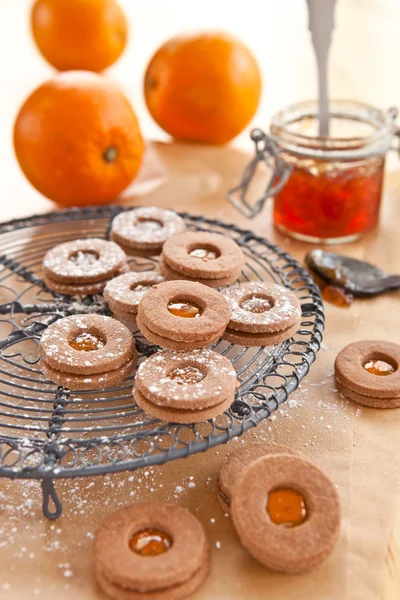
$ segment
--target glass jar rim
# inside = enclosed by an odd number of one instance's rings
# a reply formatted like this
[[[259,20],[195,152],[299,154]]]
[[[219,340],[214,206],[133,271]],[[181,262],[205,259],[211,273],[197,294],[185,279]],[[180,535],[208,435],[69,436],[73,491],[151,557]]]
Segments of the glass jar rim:
[[[391,146],[394,133],[394,121],[397,115],[397,110],[393,108],[384,111],[362,102],[346,100],[330,100],[330,117],[369,126],[372,132],[367,135],[360,135],[349,137],[325,137],[317,135],[306,135],[290,129],[291,125],[298,123],[307,119],[318,120],[318,105],[316,101],[306,101],[293,104],[277,112],[272,119],[270,129],[273,138],[281,150],[300,156],[329,160],[335,159],[348,160],[384,155]]]

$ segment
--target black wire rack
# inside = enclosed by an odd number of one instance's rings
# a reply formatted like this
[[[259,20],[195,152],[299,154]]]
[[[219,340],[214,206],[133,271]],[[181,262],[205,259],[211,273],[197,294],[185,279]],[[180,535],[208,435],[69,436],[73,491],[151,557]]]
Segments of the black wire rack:
[[[238,374],[240,385],[231,408],[222,415],[204,423],[178,425],[153,419],[138,408],[132,397],[133,376],[118,387],[96,391],[70,392],[45,379],[38,367],[37,345],[42,331],[55,320],[71,314],[86,313],[111,314],[102,296],[68,297],[47,290],[42,278],[42,259],[47,250],[59,243],[82,237],[108,237],[111,219],[123,209],[118,206],[72,209],[8,222],[0,226],[0,477],[41,479],[43,493],[43,513],[52,520],[61,514],[62,508],[54,486],[54,479],[102,474],[135,469],[187,456],[226,442],[267,418],[294,391],[314,360],[322,339],[324,316],[320,294],[311,277],[290,254],[255,234],[222,222],[182,213],[189,229],[219,232],[231,236],[243,249],[246,259],[240,280],[272,281],[287,286],[299,297],[302,308],[302,323],[295,336],[281,344],[263,348],[246,348],[219,341],[212,348],[230,359]],[[130,270],[141,271],[157,268],[157,259],[130,258]],[[156,351],[137,331],[133,331],[140,360]]]

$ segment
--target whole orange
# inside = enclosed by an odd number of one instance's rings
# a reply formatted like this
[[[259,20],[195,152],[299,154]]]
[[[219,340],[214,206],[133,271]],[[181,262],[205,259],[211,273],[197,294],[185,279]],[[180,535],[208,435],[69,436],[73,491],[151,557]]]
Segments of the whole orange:
[[[115,62],[125,48],[127,37],[127,25],[125,17],[119,5],[113,0],[36,0],[32,8],[31,19],[32,32],[37,45],[44,58],[58,70],[73,70],[77,69],[99,71],[103,70]]]
[[[14,127],[14,146],[17,158],[26,177],[42,194],[64,206],[107,203],[115,198],[133,179],[141,163],[143,152],[143,141],[134,111],[121,91],[100,75],[83,71],[73,71],[59,74],[35,90],[24,103],[17,116]]]
[[[152,116],[159,126],[174,137],[186,140],[218,144],[226,143],[235,137],[248,125],[255,113],[259,102],[261,91],[261,76],[256,60],[248,48],[235,38],[222,33],[203,33],[195,35],[175,37],[162,45],[152,58],[146,71],[144,89],[147,106]]]

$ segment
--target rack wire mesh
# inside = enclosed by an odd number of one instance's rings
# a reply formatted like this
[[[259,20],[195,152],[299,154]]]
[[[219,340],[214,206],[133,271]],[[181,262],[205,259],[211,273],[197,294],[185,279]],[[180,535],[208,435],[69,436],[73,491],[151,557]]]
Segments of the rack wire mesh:
[[[307,374],[320,346],[324,322],[323,307],[319,291],[311,277],[290,254],[255,234],[222,222],[182,213],[189,229],[219,232],[231,236],[243,249],[246,259],[240,280],[272,281],[287,286],[299,297],[302,308],[302,322],[299,330],[291,339],[272,347],[248,348],[233,345],[220,340],[212,348],[229,358],[237,371],[240,383],[234,403],[224,414],[209,421],[190,425],[167,423],[151,418],[136,406],[131,391],[134,377],[128,378],[118,387],[96,391],[72,392],[46,380],[39,369],[37,346],[41,333],[49,324],[62,317],[83,312],[111,314],[102,296],[66,297],[48,290],[42,280],[42,259],[47,250],[59,243],[82,237],[107,237],[112,218],[124,209],[118,206],[72,209],[0,224],[0,477],[17,478],[35,478],[42,481],[44,514],[49,518],[58,518],[62,509],[52,481],[58,478],[87,476],[135,469],[168,461],[206,450],[239,435],[268,417],[297,387],[301,379]],[[134,333],[140,361],[157,350],[136,329]],[[131,270],[139,271],[157,268],[157,258],[131,258]]]

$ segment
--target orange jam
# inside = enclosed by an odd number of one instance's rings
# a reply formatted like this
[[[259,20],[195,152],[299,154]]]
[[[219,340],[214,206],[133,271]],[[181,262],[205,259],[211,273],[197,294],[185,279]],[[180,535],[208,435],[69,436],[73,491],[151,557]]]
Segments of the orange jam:
[[[272,522],[277,525],[288,528],[296,527],[304,522],[307,517],[307,509],[304,496],[295,490],[288,488],[277,488],[268,494],[266,510]]]
[[[349,307],[352,303],[354,299],[354,296],[345,292],[342,288],[330,285],[325,285],[327,286],[322,286],[322,296],[324,300],[330,303],[340,307]]]
[[[95,263],[99,258],[99,254],[94,251],[85,251],[79,250],[71,255],[68,260],[82,267],[89,267]]]
[[[267,298],[260,296],[254,295],[248,298],[241,302],[240,307],[245,310],[253,313],[258,314],[265,312],[269,310],[273,307],[273,303]]]
[[[174,315],[179,317],[190,318],[196,318],[200,317],[202,311],[198,306],[192,303],[186,302],[170,302],[167,307],[169,312]]]
[[[392,374],[396,370],[393,365],[385,361],[381,360],[370,360],[363,364],[363,368],[373,375],[382,376],[387,376]]]
[[[154,231],[156,231],[162,228],[163,226],[161,222],[154,219],[140,219],[136,222],[135,227],[135,229],[137,229],[141,231],[150,233]]]
[[[215,251],[210,249],[202,248],[196,248],[198,249],[193,249],[189,254],[189,255],[202,260],[205,262],[218,258],[219,254]]]
[[[99,350],[104,347],[106,341],[96,334],[91,333],[87,332],[84,332],[79,334],[68,343],[74,349],[80,351],[86,351],[84,352]]]
[[[168,551],[172,545],[172,538],[166,533],[158,529],[153,528],[149,528],[140,531],[133,535],[129,543],[130,549],[137,554],[142,556],[153,557],[164,553]]]
[[[140,284],[134,284],[131,288],[132,291],[139,292],[146,292],[150,290],[152,286],[150,285],[142,284],[138,283]]]
[[[186,367],[177,368],[172,371],[168,376],[169,379],[174,381],[179,384],[194,384],[200,382],[204,377],[202,371],[195,367],[191,366],[184,366]]]

